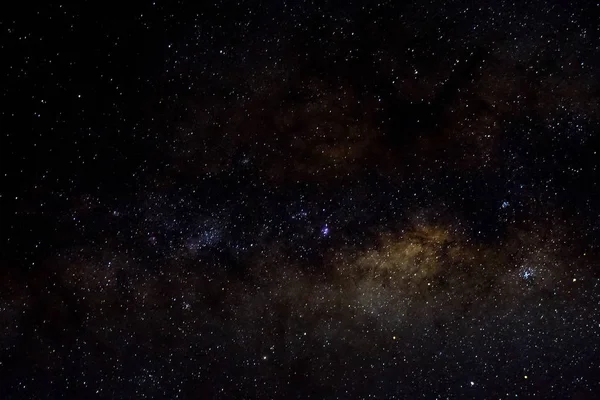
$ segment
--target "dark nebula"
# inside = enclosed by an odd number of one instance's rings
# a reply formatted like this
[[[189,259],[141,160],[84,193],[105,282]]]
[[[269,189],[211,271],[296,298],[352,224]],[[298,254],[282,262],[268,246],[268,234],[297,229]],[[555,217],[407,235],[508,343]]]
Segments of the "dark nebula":
[[[0,398],[7,399],[307,399],[600,399],[600,5],[596,2],[400,2],[219,1],[212,3],[156,0],[126,7],[97,2],[11,6],[0,12],[1,99],[0,352]]]

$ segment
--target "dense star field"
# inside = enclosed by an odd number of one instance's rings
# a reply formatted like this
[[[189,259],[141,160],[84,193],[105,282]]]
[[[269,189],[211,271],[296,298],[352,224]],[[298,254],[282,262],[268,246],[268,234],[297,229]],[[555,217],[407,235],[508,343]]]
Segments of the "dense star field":
[[[0,12],[1,104],[0,398],[7,399],[258,399],[455,399],[478,398],[598,399],[600,395],[600,8],[599,2],[432,1],[409,4],[399,1],[218,1],[213,4],[156,0],[125,8],[97,2],[12,6]]]

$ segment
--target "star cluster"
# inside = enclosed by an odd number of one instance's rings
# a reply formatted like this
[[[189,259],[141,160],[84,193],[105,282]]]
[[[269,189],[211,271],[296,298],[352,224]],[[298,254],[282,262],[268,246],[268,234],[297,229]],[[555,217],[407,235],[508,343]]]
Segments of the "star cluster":
[[[592,399],[600,396],[600,98],[598,4],[573,2],[485,3],[431,1],[405,5],[395,2],[223,2],[199,5],[156,1],[116,13],[99,5],[53,4],[8,12],[0,21],[3,76],[2,143],[0,311],[0,391],[7,398],[373,398],[386,399],[523,398]]]

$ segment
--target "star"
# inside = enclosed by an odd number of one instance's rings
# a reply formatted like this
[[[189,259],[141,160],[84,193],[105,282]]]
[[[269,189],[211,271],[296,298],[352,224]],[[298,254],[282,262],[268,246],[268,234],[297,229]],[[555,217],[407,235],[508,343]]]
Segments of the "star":
[[[79,398],[108,392],[127,398],[224,398],[330,398],[333,391],[348,399],[435,397],[454,398],[488,398],[493,385],[518,398],[596,398],[600,351],[597,340],[600,239],[598,68],[597,6],[584,7],[576,2],[531,3],[491,2],[480,8],[439,0],[413,4],[365,1],[330,4],[311,2],[212,2],[208,8],[194,2],[149,2],[115,19],[113,10],[88,3],[22,9],[3,22],[0,46],[5,52],[2,124],[0,317],[8,322],[2,332],[0,392],[19,398],[45,398],[50,393],[77,393]],[[544,371],[545,380],[560,377],[560,385],[531,385],[530,371]]]

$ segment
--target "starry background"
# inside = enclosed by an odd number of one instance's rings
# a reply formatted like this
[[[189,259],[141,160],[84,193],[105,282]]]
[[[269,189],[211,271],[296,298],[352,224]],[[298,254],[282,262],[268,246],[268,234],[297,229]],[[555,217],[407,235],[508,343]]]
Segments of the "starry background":
[[[437,1],[417,2],[218,1],[214,2],[146,1],[131,9],[103,2],[56,3],[3,6],[0,19],[1,97],[0,397],[10,399],[55,398],[237,398],[396,399],[521,398],[592,399],[600,397],[600,47],[598,2]]]

